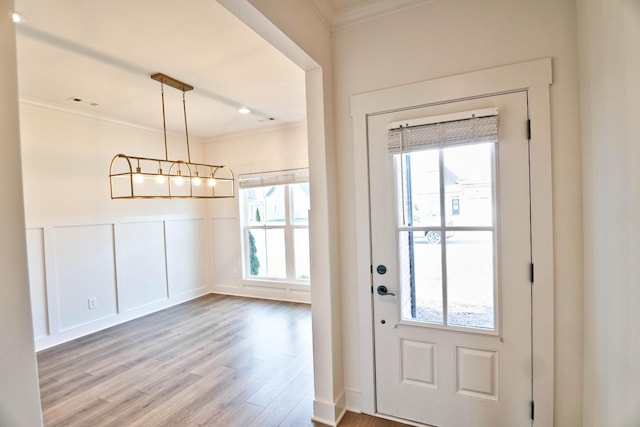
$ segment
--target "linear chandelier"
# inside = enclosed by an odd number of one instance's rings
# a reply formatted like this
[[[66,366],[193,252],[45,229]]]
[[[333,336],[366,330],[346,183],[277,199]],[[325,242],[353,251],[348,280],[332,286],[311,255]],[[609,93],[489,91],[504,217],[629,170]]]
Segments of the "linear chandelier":
[[[185,93],[193,89],[193,87],[161,73],[157,73],[150,76],[161,84],[162,109],[165,155],[164,159],[143,157],[118,154],[113,157],[110,167],[110,191],[112,199],[154,199],[193,198],[204,199],[231,198],[235,196],[234,176],[232,170],[224,165],[213,165],[201,163],[195,163],[191,161],[186,110]],[[187,153],[187,161],[181,160],[170,160],[168,156],[167,135],[165,109],[164,88],[165,84],[181,91],[182,95]]]

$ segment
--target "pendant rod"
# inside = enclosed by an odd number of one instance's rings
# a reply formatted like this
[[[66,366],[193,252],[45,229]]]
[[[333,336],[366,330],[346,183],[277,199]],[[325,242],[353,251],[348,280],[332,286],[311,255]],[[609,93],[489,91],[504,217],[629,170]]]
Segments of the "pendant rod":
[[[168,160],[168,149],[167,140],[166,119],[165,109],[164,88],[164,82],[161,81],[161,92],[162,104],[163,126],[164,141],[165,151],[165,160],[169,161]]]
[[[183,103],[184,121],[185,127],[186,141],[188,158],[188,162],[191,163],[190,150],[189,140],[189,136],[187,122],[186,102],[185,99],[185,92],[183,89],[182,93],[183,97]]]

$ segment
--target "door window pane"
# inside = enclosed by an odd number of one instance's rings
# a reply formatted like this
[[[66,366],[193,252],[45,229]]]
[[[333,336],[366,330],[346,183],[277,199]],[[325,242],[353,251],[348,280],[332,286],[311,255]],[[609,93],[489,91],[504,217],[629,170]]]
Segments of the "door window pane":
[[[455,326],[461,326],[490,329],[494,329],[494,250],[493,233],[489,231],[464,231],[456,233],[455,238],[447,242],[447,280],[448,302],[448,324]]]
[[[394,155],[398,217],[398,249],[400,260],[400,302],[402,319],[451,326],[495,330],[496,257],[495,236],[497,232],[495,224],[495,148],[493,143],[477,144],[409,152]]]
[[[399,232],[400,259],[401,307],[403,320],[415,320],[443,324],[442,273],[441,248],[440,244],[428,244],[422,232]]]
[[[443,149],[443,160],[445,175],[445,210],[447,225],[468,226],[491,226],[493,222],[493,166],[492,161],[494,144],[490,143],[471,145]]]
[[[437,150],[428,150],[395,156],[396,169],[399,173],[396,193],[401,196],[398,205],[399,224],[418,226],[440,226],[440,190],[439,155]]]

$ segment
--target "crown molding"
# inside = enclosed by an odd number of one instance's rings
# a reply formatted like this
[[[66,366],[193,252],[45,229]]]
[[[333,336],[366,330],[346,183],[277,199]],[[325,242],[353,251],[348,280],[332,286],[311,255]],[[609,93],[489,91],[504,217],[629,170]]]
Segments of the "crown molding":
[[[334,32],[343,28],[383,16],[398,12],[430,2],[437,1],[435,0],[364,0],[359,3],[349,7],[335,9],[331,4],[331,0],[306,0],[310,5],[330,31]]]
[[[383,16],[395,13],[427,3],[432,2],[437,0],[375,0],[338,10],[334,15],[331,29],[334,31],[356,24],[364,22]]]
[[[202,138],[204,143],[211,143],[213,144],[223,142],[228,142],[240,138],[245,138],[265,134],[285,131],[291,129],[302,128],[306,129],[307,125],[307,121],[305,120],[293,122],[281,123],[276,125],[260,128],[251,129],[234,133],[230,133],[206,138]]]
[[[329,4],[327,0],[307,0],[307,1],[315,12],[319,16],[321,20],[329,30],[333,30],[333,21],[335,13],[333,7]]]
[[[162,128],[157,128],[146,126],[100,114],[82,111],[55,103],[25,96],[19,96],[19,104],[76,116],[130,128],[155,133],[163,133]],[[166,134],[175,137],[183,137],[184,134],[168,130]],[[205,138],[198,136],[190,135],[190,139],[202,143]]]

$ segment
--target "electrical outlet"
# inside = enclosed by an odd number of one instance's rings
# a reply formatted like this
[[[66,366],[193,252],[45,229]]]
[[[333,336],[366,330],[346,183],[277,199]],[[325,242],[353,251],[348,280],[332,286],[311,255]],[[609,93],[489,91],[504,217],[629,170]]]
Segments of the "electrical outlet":
[[[88,299],[88,307],[91,311],[91,309],[96,309],[97,307],[97,299],[96,297],[92,297]]]

